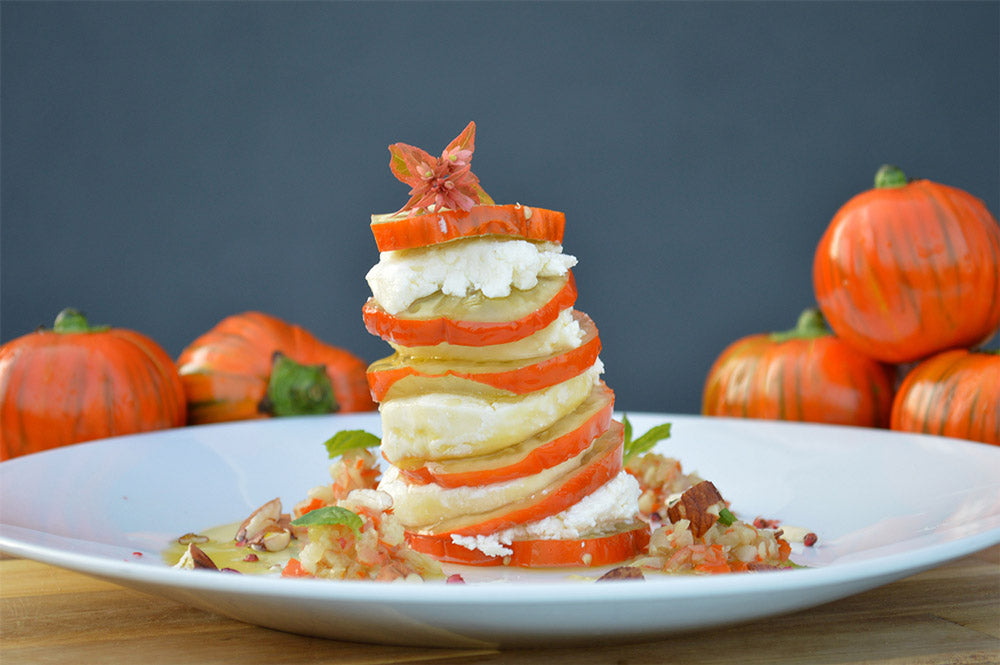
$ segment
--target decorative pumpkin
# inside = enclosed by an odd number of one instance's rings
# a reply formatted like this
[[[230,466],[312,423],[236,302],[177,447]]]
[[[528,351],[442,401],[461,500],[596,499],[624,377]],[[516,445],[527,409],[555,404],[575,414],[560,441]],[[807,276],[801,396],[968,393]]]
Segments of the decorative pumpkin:
[[[813,279],[818,306],[836,335],[872,358],[893,363],[909,363],[949,348],[973,347],[986,341],[1000,328],[1000,226],[980,200],[959,189],[925,180],[909,181],[895,166],[883,166],[875,177],[875,188],[851,198],[835,215],[819,244],[814,258]]]
[[[68,308],[59,314],[51,330],[42,329],[15,339],[0,347],[0,459],[6,459],[74,443],[107,437],[181,426],[185,424],[186,408],[183,390],[176,368],[170,356],[150,338],[132,330],[89,325],[84,314]]]
[[[247,312],[227,317],[184,349],[178,359],[179,372],[187,399],[189,423],[196,424],[280,416],[366,411],[375,409],[368,387],[365,362],[348,351],[326,344],[301,327],[261,312]]]
[[[1000,445],[1000,355],[997,351],[981,352],[957,349],[941,353],[923,361],[909,372],[899,387],[892,409],[891,428],[895,430],[926,433],[966,439]]]
[[[800,316],[797,327],[787,332],[749,335],[729,345],[716,360],[709,371],[703,394],[702,411],[705,415],[787,420],[862,426],[888,427],[895,373],[894,369],[869,358],[831,334],[817,309],[808,309]]]

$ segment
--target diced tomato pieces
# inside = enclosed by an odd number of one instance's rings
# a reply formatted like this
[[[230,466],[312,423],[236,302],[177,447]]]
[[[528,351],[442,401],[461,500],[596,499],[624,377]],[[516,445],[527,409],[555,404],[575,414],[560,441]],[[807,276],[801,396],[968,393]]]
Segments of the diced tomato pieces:
[[[295,509],[296,517],[300,517],[305,514],[314,510],[324,507],[324,502],[317,498],[313,498],[303,507]]]
[[[301,563],[298,559],[292,558],[286,564],[282,571],[281,576],[284,577],[312,577],[302,566]]]

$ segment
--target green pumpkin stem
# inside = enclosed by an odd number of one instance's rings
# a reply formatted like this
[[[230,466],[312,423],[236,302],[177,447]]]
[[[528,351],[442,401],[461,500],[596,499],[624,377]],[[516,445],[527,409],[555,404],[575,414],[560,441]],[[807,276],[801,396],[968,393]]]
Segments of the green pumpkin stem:
[[[808,308],[801,313],[799,317],[796,325],[793,329],[781,332],[772,333],[770,336],[773,341],[778,342],[788,341],[794,339],[813,339],[830,335],[831,333],[821,312],[816,308]]]
[[[100,332],[108,330],[110,326],[106,325],[94,326],[90,325],[84,313],[73,308],[66,308],[57,315],[53,326],[53,330],[58,333],[81,333]]]
[[[324,365],[309,366],[298,363],[280,352],[275,352],[273,358],[270,379],[265,397],[258,406],[259,411],[278,417],[287,416],[328,414],[336,412],[339,408],[330,379]]]
[[[904,173],[899,167],[889,164],[885,164],[880,167],[875,176],[874,183],[876,189],[900,188],[908,184],[908,180]]]

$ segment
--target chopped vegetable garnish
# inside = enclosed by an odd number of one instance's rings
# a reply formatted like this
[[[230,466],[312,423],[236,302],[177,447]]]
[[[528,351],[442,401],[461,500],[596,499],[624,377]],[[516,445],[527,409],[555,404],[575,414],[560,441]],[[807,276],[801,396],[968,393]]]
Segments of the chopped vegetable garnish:
[[[719,512],[718,519],[719,523],[725,526],[730,526],[737,521],[735,515],[726,508],[721,508]]]

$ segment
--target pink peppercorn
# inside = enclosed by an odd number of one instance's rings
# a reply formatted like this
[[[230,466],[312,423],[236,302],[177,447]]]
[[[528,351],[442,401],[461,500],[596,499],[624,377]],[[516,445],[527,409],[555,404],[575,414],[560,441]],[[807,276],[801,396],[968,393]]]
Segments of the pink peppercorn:
[[[812,532],[808,532],[803,538],[803,544],[808,547],[814,546],[818,540],[818,536]]]

